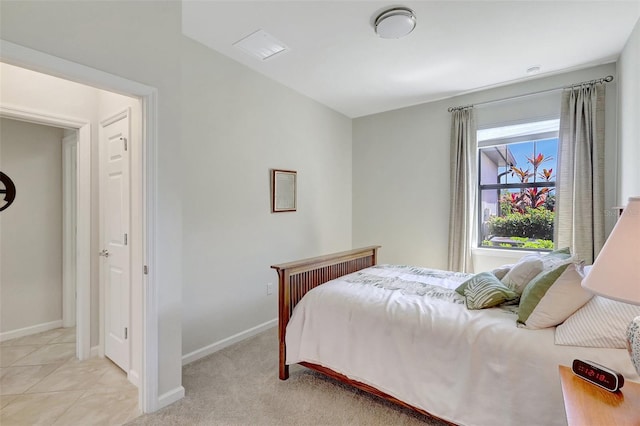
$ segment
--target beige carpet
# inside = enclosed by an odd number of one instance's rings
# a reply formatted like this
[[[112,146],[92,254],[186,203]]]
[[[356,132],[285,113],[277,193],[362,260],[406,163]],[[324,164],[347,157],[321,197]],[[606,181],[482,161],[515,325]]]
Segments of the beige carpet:
[[[346,386],[299,366],[291,366],[290,378],[284,382],[278,379],[278,353],[277,330],[274,328],[188,365],[183,368],[183,385],[186,391],[185,398],[157,412],[136,418],[128,425],[426,425],[441,426],[443,423],[389,403],[378,398]]]

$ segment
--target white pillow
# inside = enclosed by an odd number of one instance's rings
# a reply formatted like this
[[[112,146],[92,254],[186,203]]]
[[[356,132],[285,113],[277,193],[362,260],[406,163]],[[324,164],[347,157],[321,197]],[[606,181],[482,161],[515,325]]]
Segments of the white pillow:
[[[528,255],[521,258],[508,272],[501,281],[505,285],[519,294],[521,294],[527,284],[543,270],[543,263],[540,256],[536,254]]]
[[[520,301],[519,326],[530,329],[541,329],[556,326],[564,321],[584,305],[593,297],[592,293],[582,288],[581,283],[583,276],[581,272],[581,264],[570,263],[566,265],[561,265],[550,271],[542,272],[527,285]]]
[[[589,347],[616,348],[626,348],[626,329],[633,318],[640,315],[640,307],[608,299],[595,295],[590,301],[571,316],[562,324],[556,327],[555,336],[555,343],[559,345],[567,345]]]
[[[556,267],[566,263],[569,261],[573,261],[578,262],[578,259],[570,255],[560,254],[552,255],[554,254],[548,254],[540,257],[543,264],[543,269],[546,271],[557,268]]]

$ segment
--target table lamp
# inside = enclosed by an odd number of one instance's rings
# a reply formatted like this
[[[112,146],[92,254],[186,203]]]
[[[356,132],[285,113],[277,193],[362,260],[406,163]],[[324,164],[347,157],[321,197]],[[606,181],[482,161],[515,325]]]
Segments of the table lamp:
[[[596,259],[589,273],[582,281],[582,287],[596,294],[609,299],[640,306],[640,197],[630,197],[628,203],[610,235]],[[640,315],[632,320],[627,329],[627,343],[632,362],[636,370],[640,375]]]

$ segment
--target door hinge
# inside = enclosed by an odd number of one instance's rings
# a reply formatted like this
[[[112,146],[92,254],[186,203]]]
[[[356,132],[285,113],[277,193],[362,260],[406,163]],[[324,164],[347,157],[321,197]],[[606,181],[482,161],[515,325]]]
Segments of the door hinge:
[[[125,327],[124,330],[124,339],[126,340],[128,337],[128,328]]]
[[[127,245],[128,243],[128,234],[125,233],[124,236],[124,245]]]
[[[148,267],[149,266],[145,265],[143,267],[143,273],[144,275],[148,275]]]
[[[123,141],[124,145],[124,150],[127,151],[128,149],[127,138],[123,137],[119,138]]]

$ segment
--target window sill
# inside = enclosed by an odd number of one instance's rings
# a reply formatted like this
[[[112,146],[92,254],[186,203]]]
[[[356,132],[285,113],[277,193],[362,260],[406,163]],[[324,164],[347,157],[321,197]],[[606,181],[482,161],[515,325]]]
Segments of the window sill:
[[[530,250],[512,250],[496,248],[476,247],[472,247],[472,255],[476,256],[493,257],[508,258],[515,259],[519,259],[526,255],[531,254],[540,254],[545,252]]]

